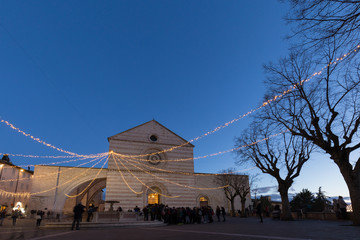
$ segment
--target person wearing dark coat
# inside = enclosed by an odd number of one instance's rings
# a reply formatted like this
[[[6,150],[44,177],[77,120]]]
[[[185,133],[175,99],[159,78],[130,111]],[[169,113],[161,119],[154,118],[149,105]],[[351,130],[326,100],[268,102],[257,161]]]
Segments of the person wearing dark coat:
[[[74,214],[74,219],[72,225],[72,229],[70,230],[74,230],[75,224],[76,222],[76,230],[79,230],[80,228],[80,222],[82,219],[82,215],[84,211],[84,209],[85,207],[80,203],[76,205],[73,210]]]
[[[223,223],[224,222],[226,221],[225,217],[226,215],[226,211],[224,207],[221,207],[221,211],[223,219]]]

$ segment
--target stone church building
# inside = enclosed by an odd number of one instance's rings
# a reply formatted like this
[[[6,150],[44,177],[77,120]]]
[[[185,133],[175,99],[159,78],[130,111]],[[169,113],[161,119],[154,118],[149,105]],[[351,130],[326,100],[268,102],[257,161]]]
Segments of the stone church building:
[[[73,206],[79,201],[86,206],[93,204],[99,207],[99,211],[107,211],[111,208],[116,209],[120,206],[124,211],[131,210],[136,206],[142,208],[147,205],[156,203],[167,205],[171,207],[190,207],[208,205],[214,208],[218,205],[230,210],[230,203],[226,198],[223,189],[215,182],[216,174],[206,174],[194,173],[194,162],[193,158],[194,146],[178,135],[156,121],[153,120],[115,135],[108,138],[109,144],[109,156],[107,169],[92,168],[48,166],[36,166],[34,170],[32,193],[29,209],[47,209],[54,212],[66,215],[71,214]],[[240,200],[237,196],[235,200],[235,210],[241,209]],[[246,202],[246,208],[250,203],[250,194]],[[106,189],[105,199],[102,199],[104,189]],[[248,176],[244,176],[243,175],[248,185]]]

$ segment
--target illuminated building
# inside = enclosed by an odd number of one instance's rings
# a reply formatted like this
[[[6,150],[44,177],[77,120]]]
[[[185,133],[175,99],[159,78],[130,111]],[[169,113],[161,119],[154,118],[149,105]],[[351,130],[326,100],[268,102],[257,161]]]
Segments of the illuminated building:
[[[46,208],[51,211],[66,214],[71,214],[73,208],[78,201],[87,206],[93,204],[101,210],[108,211],[111,207],[115,210],[120,206],[124,211],[133,210],[136,205],[142,208],[149,204],[163,204],[172,207],[189,207],[210,205],[214,208],[218,205],[229,209],[229,203],[225,196],[223,188],[215,183],[216,174],[204,174],[194,173],[193,145],[156,121],[152,120],[133,128],[115,135],[108,138],[109,144],[109,155],[99,157],[91,168],[48,166],[35,166],[33,184],[31,195],[31,209],[42,209]],[[235,199],[235,208],[240,210],[240,199]],[[106,190],[105,199],[101,200],[102,192]],[[250,204],[250,197],[246,205]],[[106,169],[107,160],[108,164]]]
[[[3,207],[13,208],[17,206],[20,210],[24,210],[28,203],[29,197],[29,193],[31,189],[31,180],[33,175],[32,171],[21,168],[11,163],[10,158],[5,154],[0,161],[0,206]]]

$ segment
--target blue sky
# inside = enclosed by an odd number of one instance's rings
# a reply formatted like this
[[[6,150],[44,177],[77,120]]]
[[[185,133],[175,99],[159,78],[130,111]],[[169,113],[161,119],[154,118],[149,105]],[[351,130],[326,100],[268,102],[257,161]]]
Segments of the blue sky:
[[[54,145],[73,152],[84,154],[104,152],[108,151],[108,137],[148,121],[154,119],[184,138],[190,140],[256,107],[261,103],[264,91],[263,81],[265,77],[262,66],[270,61],[275,61],[288,52],[288,44],[284,39],[289,29],[283,19],[288,7],[275,0],[239,1],[62,1],[3,1],[0,10],[0,73],[1,85],[0,118],[12,123],[21,129]],[[315,192],[321,186],[328,196],[349,195],[346,186],[336,166],[324,154],[316,154],[304,168],[302,174],[293,185],[293,192],[298,192],[305,187]],[[235,139],[248,124],[250,119],[246,118],[195,143],[194,156],[201,156],[233,148]],[[42,155],[55,155],[60,154],[27,138],[2,124],[0,128],[0,152]],[[196,172],[216,172],[231,167],[241,170],[248,167],[234,165],[236,156],[232,153],[195,161]],[[257,185],[261,187],[275,186],[276,182],[269,177],[262,176]],[[38,160],[14,158],[14,164],[44,163]],[[275,187],[268,193],[277,192]]]

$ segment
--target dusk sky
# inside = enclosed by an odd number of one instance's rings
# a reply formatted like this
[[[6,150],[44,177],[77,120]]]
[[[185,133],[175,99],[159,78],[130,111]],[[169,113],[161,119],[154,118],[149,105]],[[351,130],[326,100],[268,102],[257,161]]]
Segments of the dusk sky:
[[[239,1],[88,1],[2,1],[0,12],[0,74],[1,84],[0,117],[26,132],[60,148],[81,154],[92,154],[108,151],[108,137],[154,119],[185,139],[190,140],[211,130],[261,105],[265,89],[263,83],[264,77],[263,64],[277,60],[288,53],[289,44],[285,38],[291,29],[284,19],[288,6],[275,0]],[[304,166],[301,176],[297,178],[289,193],[295,193],[307,188],[315,193],[320,186],[327,196],[350,195],[336,165],[326,155],[320,152],[314,154],[310,162]],[[247,117],[219,131],[195,142],[194,157],[201,156],[234,148],[234,140],[249,123],[251,118]],[[64,155],[16,132],[4,124],[0,124],[0,153],[44,155]],[[230,153],[214,157],[195,160],[195,172],[216,173],[231,166],[241,171],[250,167],[235,165],[236,154]],[[262,175],[257,185],[267,190],[259,193],[265,195],[276,193],[276,181],[269,177]],[[21,165],[46,163],[54,160],[10,157],[14,164]],[[243,173],[252,174],[259,170],[251,170]]]

